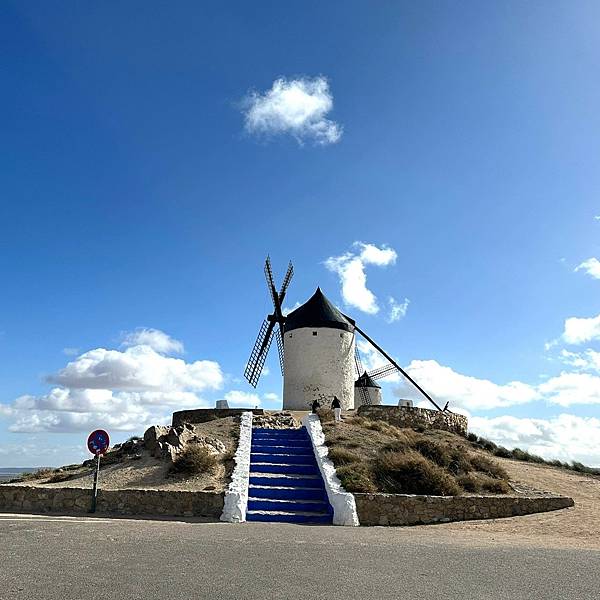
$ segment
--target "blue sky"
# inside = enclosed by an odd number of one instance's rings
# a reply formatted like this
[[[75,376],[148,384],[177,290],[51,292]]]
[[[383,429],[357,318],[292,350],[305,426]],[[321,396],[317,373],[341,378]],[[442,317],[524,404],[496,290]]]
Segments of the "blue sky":
[[[243,367],[269,302],[261,271],[268,252],[279,278],[291,258],[297,270],[288,295],[289,307],[308,298],[317,285],[405,366],[435,397],[471,414],[472,428],[506,445],[528,447],[545,455],[600,465],[600,268],[592,259],[600,258],[600,79],[599,5],[595,2],[401,3],[231,3],[209,6],[193,2],[4,2],[0,8],[0,33],[2,38],[0,114],[2,158],[0,169],[0,466],[54,464],[79,460],[91,425],[106,426],[119,441],[180,406],[211,404],[218,398],[280,406],[281,382],[274,355],[256,393],[242,378]],[[90,369],[103,370],[111,387],[84,388]],[[383,265],[365,260],[365,248],[394,252]],[[343,268],[330,268],[335,263],[355,265],[347,295],[342,295]],[[405,315],[389,323],[390,296],[399,306],[408,299]],[[354,275],[363,272],[377,307],[369,305]],[[393,380],[383,389],[387,402],[407,393]]]

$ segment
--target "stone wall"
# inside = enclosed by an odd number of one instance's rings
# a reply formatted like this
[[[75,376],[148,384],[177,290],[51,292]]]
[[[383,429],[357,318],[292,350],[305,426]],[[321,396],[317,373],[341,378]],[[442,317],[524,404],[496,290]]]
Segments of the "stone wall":
[[[175,427],[188,423],[192,424],[197,423],[202,423],[217,419],[241,415],[242,413],[250,411],[255,415],[264,415],[264,409],[238,408],[240,409],[220,409],[212,408],[210,409],[199,409],[178,411],[173,413],[172,418],[172,426]]]
[[[355,493],[355,498],[360,525],[408,525],[479,519],[501,518],[555,510],[573,506],[574,502],[571,498],[559,496],[520,497],[514,496],[457,496],[453,497],[427,496],[376,493],[372,494]]]
[[[224,492],[198,492],[163,490],[105,490],[99,489],[97,501],[97,513],[130,515],[202,517],[219,519],[223,508]],[[91,489],[77,488],[56,488],[37,486],[3,484],[0,488],[0,512],[63,513],[87,513],[91,504]]]
[[[369,406],[361,406],[356,413],[360,416],[375,420],[379,419],[384,420],[395,426],[403,428],[415,428],[422,427],[428,429],[439,429],[466,436],[467,432],[468,421],[466,416],[450,412],[411,407],[400,407],[388,405],[382,405],[376,406],[373,405]]]

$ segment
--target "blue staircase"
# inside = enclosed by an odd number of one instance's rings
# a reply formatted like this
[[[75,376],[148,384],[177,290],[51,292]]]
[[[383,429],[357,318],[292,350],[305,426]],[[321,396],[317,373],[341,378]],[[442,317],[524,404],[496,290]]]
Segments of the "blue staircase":
[[[247,521],[257,521],[331,524],[333,514],[314,455],[311,442],[306,429],[267,429],[255,428],[252,432],[251,454],[247,516]]]

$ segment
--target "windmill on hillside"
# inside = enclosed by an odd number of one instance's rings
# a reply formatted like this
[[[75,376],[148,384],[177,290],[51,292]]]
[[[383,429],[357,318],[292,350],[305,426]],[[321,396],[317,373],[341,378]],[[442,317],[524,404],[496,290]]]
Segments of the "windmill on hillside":
[[[381,404],[381,391],[375,381],[398,372],[439,410],[440,406],[378,345],[356,324],[355,320],[341,313],[326,297],[319,287],[308,301],[287,315],[283,315],[282,306],[293,275],[293,266],[290,262],[280,290],[275,287],[270,260],[267,256],[264,269],[267,284],[273,305],[273,310],[262,323],[244,373],[245,377],[254,388],[258,384],[274,335],[276,338],[280,364],[284,381],[283,392],[283,408],[293,410],[307,410],[315,399],[327,402],[334,396],[338,397],[344,409],[350,409],[363,404]],[[368,372],[364,369],[356,344],[357,333],[389,362],[385,365]]]

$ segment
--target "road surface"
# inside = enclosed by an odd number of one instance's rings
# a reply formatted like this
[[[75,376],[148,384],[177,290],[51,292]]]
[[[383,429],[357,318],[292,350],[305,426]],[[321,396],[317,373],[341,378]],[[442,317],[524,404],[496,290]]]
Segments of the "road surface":
[[[409,528],[351,528],[252,523],[237,525],[193,522],[20,515],[0,515],[0,599],[84,600],[225,599],[329,599],[418,599],[597,600],[600,596],[600,550],[510,545],[504,537],[499,541],[448,530],[437,526]]]

